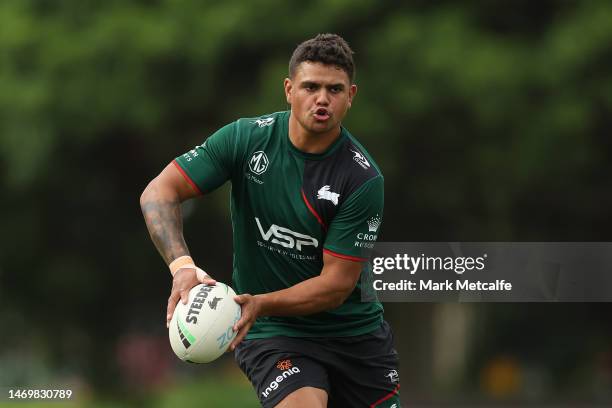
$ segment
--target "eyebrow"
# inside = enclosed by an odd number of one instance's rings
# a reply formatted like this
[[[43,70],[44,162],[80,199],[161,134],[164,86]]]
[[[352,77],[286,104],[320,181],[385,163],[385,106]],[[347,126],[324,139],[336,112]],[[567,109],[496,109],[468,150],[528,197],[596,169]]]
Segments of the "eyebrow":
[[[313,86],[320,87],[321,85],[320,83],[313,81],[305,80],[300,83],[301,88],[302,87],[306,87]],[[344,89],[345,87],[343,83],[336,83],[332,84],[326,85],[327,88],[337,88]]]

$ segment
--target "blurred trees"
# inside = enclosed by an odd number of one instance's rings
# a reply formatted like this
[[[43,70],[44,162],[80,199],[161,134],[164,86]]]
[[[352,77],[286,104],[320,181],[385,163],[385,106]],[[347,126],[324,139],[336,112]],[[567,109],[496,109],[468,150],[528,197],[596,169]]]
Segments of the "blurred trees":
[[[236,118],[287,109],[281,87],[290,53],[299,42],[321,31],[343,34],[356,52],[358,96],[346,124],[377,159],[387,179],[384,241],[506,240],[610,240],[612,196],[607,181],[611,168],[610,120],[612,107],[612,5],[605,1],[426,2],[320,1],[315,2],[158,0],[125,2],[6,0],[0,3],[0,163],[2,244],[0,250],[0,319],[3,323],[1,350],[35,348],[50,365],[89,374],[96,382],[114,384],[116,365],[109,363],[118,337],[129,330],[162,333],[169,279],[148,238],[138,205],[139,193],[169,160],[202,141],[214,129]],[[500,350],[495,334],[502,327],[543,327],[527,315],[533,307],[563,336],[560,324],[569,316],[592,339],[611,334],[601,318],[610,307],[570,305],[560,317],[554,307],[538,305],[475,305],[487,330],[477,334],[475,343],[494,354]],[[230,280],[231,240],[225,189],[201,200],[207,205],[186,206],[186,234],[193,252],[219,280]],[[408,355],[414,341],[409,322],[396,329]],[[412,375],[427,369],[423,361],[410,371]],[[434,305],[420,305],[427,317]],[[570,348],[581,349],[579,337]]]

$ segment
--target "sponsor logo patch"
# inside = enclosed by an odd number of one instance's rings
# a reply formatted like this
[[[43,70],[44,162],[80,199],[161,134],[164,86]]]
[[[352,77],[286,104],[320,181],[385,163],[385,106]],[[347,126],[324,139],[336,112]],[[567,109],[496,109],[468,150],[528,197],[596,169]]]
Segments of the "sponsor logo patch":
[[[397,370],[391,370],[384,376],[390,379],[389,380],[389,381],[394,384],[397,384],[399,381],[399,376]]]
[[[294,365],[290,362],[292,361],[288,359],[286,360],[279,360],[276,366],[279,370],[287,370],[293,366]]]
[[[259,175],[263,174],[267,169],[269,164],[269,160],[266,155],[264,151],[256,151],[251,157],[249,161],[249,168],[254,174]]]
[[[271,117],[272,118],[262,118],[255,120],[251,121],[252,124],[256,124],[257,125],[261,128],[272,125],[276,119]]]
[[[290,249],[294,248],[301,252],[303,246],[309,246],[318,247],[318,240],[308,235],[299,233],[283,227],[273,224],[265,232],[258,217],[255,217],[256,223],[262,238],[267,242],[271,242]]]
[[[354,153],[354,155],[353,160],[357,163],[363,168],[367,170],[372,166],[370,164],[364,155],[360,152],[356,150],[349,149],[350,151]]]
[[[374,244],[378,237],[376,233],[380,226],[381,222],[381,217],[377,214],[366,221],[368,228],[369,233],[360,232],[356,235],[357,241],[354,242],[354,247],[363,248],[367,248],[371,249],[374,248]]]
[[[266,388],[262,393],[262,397],[266,398],[273,392],[279,388],[279,384],[289,377],[296,374],[300,373],[299,367],[293,365],[291,361],[287,359],[288,360],[282,360],[277,363],[276,368],[282,371]]]
[[[196,150],[198,147],[197,145],[195,148],[184,154],[183,153],[183,158],[188,162],[192,161],[194,159],[199,156],[198,151]],[[205,143],[202,147],[204,148],[205,147]]]
[[[381,223],[381,219],[379,215],[377,213],[376,216],[372,217],[368,220],[367,219],[368,228],[369,232],[376,232],[378,229]]]

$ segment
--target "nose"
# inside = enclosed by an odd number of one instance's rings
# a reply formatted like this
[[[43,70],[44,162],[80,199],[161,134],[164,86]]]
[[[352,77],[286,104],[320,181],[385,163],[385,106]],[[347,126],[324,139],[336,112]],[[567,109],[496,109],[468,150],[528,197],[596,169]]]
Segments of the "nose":
[[[325,106],[329,105],[330,101],[329,94],[328,90],[324,88],[321,88],[317,94],[316,100],[316,104],[319,106]]]

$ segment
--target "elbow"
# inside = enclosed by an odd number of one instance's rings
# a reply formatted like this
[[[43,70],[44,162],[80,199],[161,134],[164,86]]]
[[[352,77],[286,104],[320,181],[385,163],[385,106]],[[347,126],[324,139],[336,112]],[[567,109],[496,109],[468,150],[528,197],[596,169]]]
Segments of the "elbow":
[[[141,209],[143,208],[147,200],[147,190],[145,187],[145,190],[141,193],[139,202],[140,204]]]
[[[339,307],[344,304],[346,300],[349,296],[352,291],[351,287],[350,290],[343,290],[335,292],[332,296],[329,297],[329,305],[328,310],[335,309]]]
[[[143,191],[140,196],[140,203],[141,209],[143,209],[147,202],[151,201],[151,197],[154,195],[155,185],[154,187],[155,182],[154,178],[147,186]]]
[[[338,297],[334,297],[336,298],[330,300],[327,310],[331,310],[336,309],[341,306],[344,302],[345,298]]]

